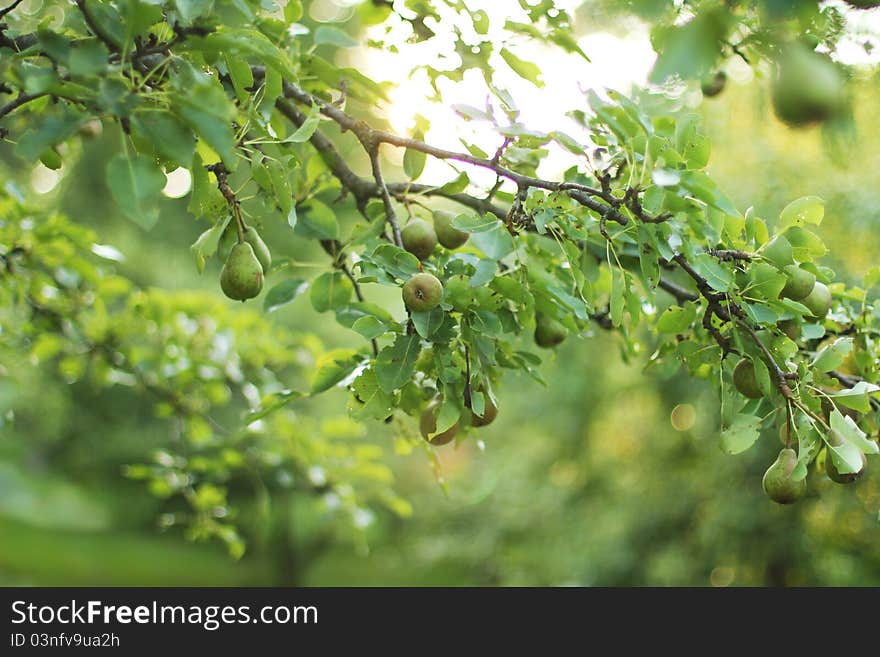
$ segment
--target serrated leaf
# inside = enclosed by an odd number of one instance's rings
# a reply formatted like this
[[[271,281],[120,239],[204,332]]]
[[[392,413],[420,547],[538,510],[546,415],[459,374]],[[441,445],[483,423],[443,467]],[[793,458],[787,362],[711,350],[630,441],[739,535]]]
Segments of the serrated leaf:
[[[393,345],[384,348],[376,358],[374,368],[379,385],[384,392],[390,393],[401,387],[411,379],[414,372],[414,366],[420,352],[420,339],[418,335],[402,335],[398,336]]]
[[[679,306],[671,306],[664,311],[657,322],[657,330],[661,333],[682,333],[688,329],[696,317],[696,307],[692,304],[688,304],[683,307]]]
[[[745,414],[739,414],[734,419],[731,425],[721,431],[721,441],[722,449],[727,453],[733,455],[741,453],[747,450],[755,443],[759,436],[761,420],[759,417]]]
[[[707,283],[715,290],[719,292],[728,292],[733,281],[733,272],[725,267],[709,254],[702,253],[694,257],[692,265],[702,277],[706,279]]]

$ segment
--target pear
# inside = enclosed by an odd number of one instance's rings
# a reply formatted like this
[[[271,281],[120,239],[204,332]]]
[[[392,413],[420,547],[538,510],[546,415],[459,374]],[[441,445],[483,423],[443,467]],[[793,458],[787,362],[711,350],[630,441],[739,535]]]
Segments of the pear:
[[[787,319],[779,322],[777,326],[787,337],[793,341],[797,341],[800,337],[800,327],[797,321],[793,319]]]
[[[701,80],[701,90],[704,96],[709,97],[714,97],[720,94],[725,88],[727,80],[727,74],[723,71],[718,71],[705,77]]]
[[[780,504],[790,504],[800,499],[806,493],[806,482],[804,478],[798,481],[793,480],[792,473],[797,463],[798,457],[796,452],[789,448],[782,448],[775,462],[768,468],[763,477],[762,482],[763,490],[770,499]]]
[[[536,317],[536,326],[534,336],[535,341],[538,346],[545,348],[551,348],[556,346],[563,342],[567,336],[568,332],[565,326],[558,321],[544,314],[538,314]]]
[[[839,112],[845,103],[845,82],[840,70],[826,55],[812,51],[802,43],[795,42],[786,45],[777,62],[776,73],[771,90],[772,100],[775,111],[780,120],[792,126],[797,127],[827,120]]]
[[[449,212],[443,211],[435,211],[433,215],[435,232],[438,240],[441,245],[449,249],[456,249],[468,241],[469,234],[456,228],[452,225],[455,215]]]
[[[812,291],[816,282],[816,277],[813,273],[803,269],[795,265],[789,265],[784,268],[787,277],[787,281],[781,292],[781,296],[797,301],[807,297]]]
[[[221,288],[225,295],[231,299],[244,301],[257,296],[262,288],[264,275],[262,267],[250,244],[246,243],[238,243],[233,247],[222,269],[220,277]]]
[[[58,170],[63,166],[63,162],[59,153],[53,148],[49,148],[41,154],[40,159],[41,163],[47,168],[53,170]]]
[[[402,291],[403,300],[407,309],[413,312],[425,312],[431,310],[439,305],[443,297],[444,288],[441,282],[434,275],[427,273],[418,273],[411,277],[404,285]]]
[[[482,427],[491,424],[496,418],[498,414],[498,408],[490,397],[483,388],[479,388],[477,391],[483,393],[484,403],[483,415],[477,415],[476,412],[472,412],[471,421],[471,425],[474,427]]]
[[[743,395],[752,399],[757,399],[763,397],[763,393],[760,388],[756,379],[754,368],[752,361],[744,358],[736,366],[733,373],[733,383],[737,390]]]
[[[402,240],[404,249],[411,253],[421,260],[425,260],[431,255],[437,244],[437,235],[431,225],[420,219],[416,219],[409,222],[404,228],[401,233]]]
[[[825,462],[825,470],[828,477],[836,483],[843,484],[851,483],[860,478],[865,471],[867,461],[864,453],[860,454],[862,464],[860,470],[854,473],[841,473],[834,462],[830,448],[826,447]],[[831,431],[829,438],[832,445],[836,446],[841,444],[846,441],[835,431]]]
[[[823,283],[817,281],[809,295],[799,301],[800,303],[807,307],[815,318],[822,319],[827,315],[830,310],[832,303],[831,293],[827,286]]]
[[[256,256],[260,263],[263,270],[264,274],[268,272],[271,266],[272,259],[271,254],[267,246],[255,228],[249,226],[245,226],[244,233],[244,241],[251,245]]]
[[[436,446],[445,445],[452,441],[458,433],[460,426],[458,421],[449,428],[440,433],[433,435],[437,427],[437,415],[439,412],[440,404],[440,400],[435,400],[424,410],[420,418],[420,432],[425,440]]]

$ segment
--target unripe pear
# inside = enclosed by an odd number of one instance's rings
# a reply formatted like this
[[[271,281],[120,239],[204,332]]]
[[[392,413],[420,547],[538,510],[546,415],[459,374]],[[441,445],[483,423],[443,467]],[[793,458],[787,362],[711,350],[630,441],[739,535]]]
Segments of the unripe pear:
[[[733,373],[733,383],[737,390],[743,395],[749,398],[756,399],[763,397],[763,393],[760,388],[757,381],[753,364],[751,360],[743,358],[736,366]]]
[[[796,320],[790,319],[786,320],[780,321],[777,326],[790,340],[797,341],[800,337],[800,328],[799,324]]]
[[[435,211],[433,215],[435,232],[438,240],[441,245],[449,249],[455,249],[466,243],[469,237],[469,234],[456,228],[452,225],[455,215],[446,211]]]
[[[861,467],[858,472],[852,473],[841,473],[834,462],[830,448],[826,447],[825,462],[825,470],[828,477],[836,483],[843,484],[852,483],[861,477],[865,470],[867,463],[864,453],[860,453],[861,461]],[[831,431],[829,438],[832,445],[837,446],[842,444],[846,441],[835,431]]]
[[[447,444],[453,440],[459,431],[460,425],[458,421],[449,428],[442,432],[433,435],[437,427],[437,415],[441,406],[439,401],[434,401],[424,410],[420,418],[420,432],[424,439],[433,445],[438,446]]]
[[[267,246],[255,228],[247,225],[244,230],[244,240],[253,247],[254,252],[262,267],[264,274],[268,272],[271,266],[271,254]]]
[[[484,410],[482,415],[477,415],[476,412],[472,412],[471,423],[473,427],[482,427],[491,424],[496,418],[498,414],[498,408],[489,396],[480,388],[479,392],[483,392],[484,404]]]
[[[86,139],[95,139],[101,136],[103,129],[103,125],[100,119],[95,118],[88,121],[81,125],[78,129],[78,134]]]
[[[845,85],[843,77],[835,64],[825,55],[812,51],[801,43],[795,42],[786,46],[777,63],[775,78],[771,88],[773,105],[777,116],[785,123],[797,127],[823,121],[838,113],[844,104],[845,96]]]
[[[809,295],[799,301],[802,304],[808,308],[814,318],[823,319],[828,313],[832,304],[832,300],[830,291],[824,283],[817,281]]]
[[[761,252],[764,258],[780,267],[783,267],[793,262],[793,249],[788,239],[781,235],[777,235],[769,241],[762,247]]]
[[[536,317],[536,326],[534,335],[534,339],[537,345],[544,348],[551,348],[556,346],[563,342],[567,336],[568,332],[565,326],[558,321],[544,314],[538,314]]]
[[[786,283],[781,292],[781,296],[794,300],[800,300],[806,297],[811,293],[816,282],[816,275],[795,265],[789,265],[784,268],[787,279]]]
[[[442,300],[444,291],[442,283],[434,275],[427,273],[418,273],[411,277],[404,285],[402,291],[403,300],[407,309],[413,312],[424,312],[429,311],[438,306]]]
[[[701,80],[701,90],[704,96],[709,97],[714,97],[720,94],[726,86],[727,78],[727,74],[723,71],[718,71],[705,77]]]
[[[221,288],[225,295],[231,299],[244,301],[257,296],[262,288],[264,276],[262,267],[250,244],[246,243],[239,243],[233,247],[222,269],[220,277]]]
[[[59,153],[53,148],[49,148],[41,154],[40,159],[41,163],[47,168],[51,170],[59,170],[63,165],[63,161]]]
[[[431,255],[437,244],[437,236],[432,226],[426,222],[420,219],[414,219],[405,226],[401,233],[402,240],[404,248],[421,260],[425,260]]]
[[[800,499],[806,492],[806,479],[796,481],[792,478],[792,474],[797,464],[798,458],[797,453],[792,449],[783,447],[775,461],[766,471],[762,480],[762,486],[765,493],[770,499],[780,504],[790,504]]]

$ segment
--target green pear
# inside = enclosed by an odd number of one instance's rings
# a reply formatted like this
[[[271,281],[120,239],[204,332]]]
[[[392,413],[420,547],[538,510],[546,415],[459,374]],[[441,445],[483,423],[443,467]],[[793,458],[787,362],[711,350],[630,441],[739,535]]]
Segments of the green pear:
[[[776,72],[771,91],[773,105],[778,118],[791,126],[798,127],[827,120],[839,112],[845,103],[845,81],[840,71],[827,55],[812,51],[802,43],[794,42],[785,46],[776,64]]]
[[[793,341],[797,341],[800,337],[800,325],[795,319],[787,319],[779,322],[777,326],[787,337]]]
[[[808,308],[812,314],[814,318],[822,319],[829,313],[832,303],[831,294],[829,288],[824,284],[817,281],[812,290],[807,296],[799,301],[802,304]]]
[[[264,273],[261,265],[250,244],[246,243],[239,243],[233,247],[221,271],[220,280],[221,288],[225,295],[231,299],[244,301],[257,296],[262,289]]]
[[[826,447],[825,460],[825,470],[828,477],[836,483],[842,484],[846,484],[854,482],[862,476],[866,469],[867,461],[864,453],[860,454],[862,464],[860,470],[854,473],[841,473],[834,462],[830,449]],[[837,446],[842,444],[846,441],[837,432],[832,430],[829,435],[829,440],[832,445]]]
[[[714,97],[720,94],[725,88],[727,80],[727,74],[723,71],[718,71],[708,75],[701,80],[701,90],[704,96],[709,97]]]
[[[753,364],[751,360],[744,358],[737,363],[733,373],[733,382],[736,389],[743,395],[752,399],[757,399],[763,397],[763,393],[760,388],[757,381]]]
[[[536,326],[534,335],[534,339],[537,345],[544,348],[551,348],[556,346],[563,342],[568,335],[568,331],[564,325],[558,321],[544,314],[538,314],[536,317]]]
[[[443,297],[444,288],[441,282],[434,275],[427,273],[418,273],[411,277],[404,285],[402,291],[403,300],[407,309],[413,312],[425,312],[431,310],[439,305]]]
[[[435,400],[422,412],[420,419],[420,432],[424,439],[433,445],[438,446],[447,444],[453,440],[461,427],[458,421],[449,428],[440,433],[435,434],[437,427],[437,417],[440,407],[440,400]]]
[[[59,153],[53,148],[49,148],[41,154],[40,159],[41,163],[47,168],[53,170],[61,169],[63,165],[63,161]]]
[[[438,241],[443,246],[449,249],[455,249],[466,243],[469,237],[469,234],[454,227],[452,223],[456,216],[452,213],[444,211],[435,211],[433,215],[434,227]]]
[[[804,478],[796,482],[792,477],[792,473],[798,461],[797,453],[791,448],[783,448],[775,461],[766,471],[762,480],[762,486],[765,493],[770,499],[780,504],[790,504],[800,499],[806,493],[806,482]]]
[[[103,131],[103,125],[100,119],[95,118],[88,121],[81,125],[78,129],[79,135],[88,140],[91,140],[100,137]]]
[[[268,272],[271,266],[272,259],[271,254],[267,246],[255,228],[249,226],[245,226],[244,233],[244,240],[253,247],[254,252],[262,267],[264,274]]]
[[[483,388],[479,388],[477,391],[483,393],[484,403],[483,415],[478,415],[472,411],[471,420],[472,427],[482,427],[491,424],[496,418],[498,414],[498,409],[496,405]]]
[[[414,219],[405,226],[401,233],[404,249],[416,256],[420,260],[424,260],[428,258],[434,250],[437,244],[437,235],[433,227],[426,222],[420,219]]]
[[[784,268],[787,279],[786,283],[781,292],[781,296],[794,300],[800,300],[808,296],[811,292],[816,282],[816,275],[795,265],[789,265]]]

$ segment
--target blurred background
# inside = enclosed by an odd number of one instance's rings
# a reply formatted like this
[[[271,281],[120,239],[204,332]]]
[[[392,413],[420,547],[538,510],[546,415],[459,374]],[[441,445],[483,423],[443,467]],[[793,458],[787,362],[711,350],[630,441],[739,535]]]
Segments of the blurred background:
[[[844,488],[811,474],[809,498],[792,507],[775,506],[763,496],[760,478],[780,447],[771,431],[743,455],[728,457],[719,450],[717,400],[706,384],[678,374],[666,379],[643,369],[647,358],[624,364],[616,337],[601,332],[569,341],[545,363],[546,388],[524,378],[507,378],[500,392],[500,417],[475,440],[437,451],[437,464],[420,451],[395,450],[394,425],[371,424],[362,440],[382,446],[400,494],[413,505],[409,519],[377,510],[357,533],[326,520],[307,497],[291,491],[273,497],[269,520],[253,521],[259,501],[242,491],[237,501],[249,550],[237,561],[220,546],[187,542],[178,530],[158,527],[162,505],[142,483],[123,478],[123,468],[167,440],[167,423],[151,414],[152,401],[125,390],[93,390],[86,383],[69,385],[49,368],[23,372],[14,387],[0,379],[0,400],[15,399],[17,422],[0,427],[0,585],[509,585],[698,585],[880,585],[880,473],[873,467],[856,485]],[[741,210],[751,206],[771,223],[785,203],[811,193],[827,200],[826,218],[819,231],[831,251],[826,263],[853,281],[880,258],[878,172],[880,168],[880,89],[871,69],[855,84],[857,136],[841,150],[830,147],[817,130],[791,131],[773,118],[765,83],[737,74],[720,97],[702,100],[697,90],[683,100],[688,110],[702,114],[714,148],[709,170]],[[101,241],[127,254],[117,269],[143,286],[202,291],[219,297],[215,272],[198,276],[188,247],[205,227],[185,213],[187,198],[167,198],[157,228],[148,234],[118,215],[103,185],[103,165],[120,137],[109,125],[101,138],[84,144],[80,162],[54,173],[41,165],[23,172],[4,148],[1,173],[29,184],[37,197],[97,231]],[[575,34],[595,64],[567,72],[538,52],[528,54],[547,70],[547,87],[526,105],[537,130],[553,126],[552,94],[578,94],[577,86],[608,85],[624,90],[644,79],[653,61],[646,31],[591,19]],[[354,346],[361,338],[313,311],[307,299],[301,298],[270,316],[272,322],[297,332],[318,332],[329,346]],[[306,263],[321,256],[307,241],[292,237],[282,221],[263,230],[273,252]],[[434,111],[418,102],[416,83],[400,80],[409,104],[385,109],[392,125],[404,131],[414,114]],[[347,3],[312,2],[303,24],[338,20]],[[337,54],[378,76],[387,59],[363,49]],[[307,409],[316,416],[345,407],[348,395],[335,390]],[[169,195],[186,193],[187,180],[171,181]],[[361,39],[363,27],[353,19],[343,25]]]

